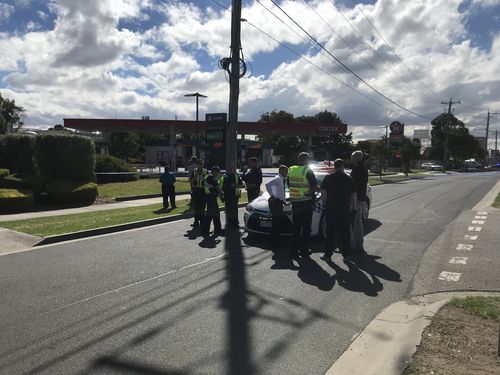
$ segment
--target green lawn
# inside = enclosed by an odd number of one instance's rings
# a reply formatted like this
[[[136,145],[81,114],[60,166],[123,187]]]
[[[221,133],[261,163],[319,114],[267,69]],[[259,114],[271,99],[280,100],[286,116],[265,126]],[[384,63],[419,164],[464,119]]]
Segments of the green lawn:
[[[158,204],[142,206],[107,210],[76,214],[62,215],[32,219],[4,222],[0,223],[2,227],[42,237],[67,233],[103,227],[166,216],[174,214],[180,214],[189,212],[188,200],[181,200],[176,202],[178,207],[174,210],[166,212],[160,211],[162,208],[162,204]],[[240,203],[246,203],[248,199],[245,192],[239,200]],[[220,201],[218,206],[222,207],[223,205]]]
[[[420,176],[422,174],[416,173],[411,173],[407,176],[401,175],[394,176],[390,176],[382,177],[382,179],[374,177],[375,176],[369,177],[369,184],[372,186],[381,185],[379,184],[396,183],[406,181],[411,179],[416,176]]]
[[[495,199],[494,204],[493,202],[493,207],[500,208],[500,192]]]
[[[480,317],[494,319],[500,321],[500,297],[467,297],[465,298],[453,298],[450,302],[451,305],[465,309],[468,313],[480,316]]]
[[[99,195],[101,197],[109,198],[124,197],[147,195],[157,194],[161,194],[161,185],[157,179],[140,179],[136,181],[122,182],[102,184],[98,185]],[[190,191],[190,186],[187,178],[178,178],[175,186],[177,192],[186,192]]]

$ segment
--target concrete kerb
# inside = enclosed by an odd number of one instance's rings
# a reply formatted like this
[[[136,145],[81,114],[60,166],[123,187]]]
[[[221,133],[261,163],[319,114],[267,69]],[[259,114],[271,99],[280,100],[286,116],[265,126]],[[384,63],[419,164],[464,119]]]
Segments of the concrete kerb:
[[[132,200],[136,200],[154,198],[158,198],[162,197],[162,196],[163,195],[160,193],[156,194],[143,195],[135,196],[121,197],[117,197],[114,199],[118,202],[128,201]],[[176,196],[186,195],[186,196],[190,195],[190,191],[180,191],[175,193]]]
[[[156,218],[109,226],[74,232],[44,237],[41,241],[35,244],[34,246],[39,246],[72,240],[90,237],[123,231],[172,222],[193,217],[193,212],[173,215]],[[246,207],[247,203],[239,203],[238,208]]]
[[[415,297],[394,303],[381,312],[352,342],[346,350],[325,374],[328,375],[340,375],[344,374],[357,375],[400,375],[411,361],[412,357],[421,341],[423,330],[430,324],[432,319],[442,307],[448,303],[451,298],[456,297],[479,296],[500,296],[500,292],[488,292],[469,291],[465,292],[452,292],[436,293]]]

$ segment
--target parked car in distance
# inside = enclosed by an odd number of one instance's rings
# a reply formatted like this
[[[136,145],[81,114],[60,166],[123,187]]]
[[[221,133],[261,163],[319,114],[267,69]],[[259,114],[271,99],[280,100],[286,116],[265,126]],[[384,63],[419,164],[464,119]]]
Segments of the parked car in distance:
[[[269,194],[266,192],[247,205],[244,215],[244,221],[247,232],[269,235],[272,227],[272,218],[268,203]],[[314,236],[318,235],[322,236],[326,236],[326,221],[324,213],[326,208],[325,204],[321,198],[321,194],[319,191],[316,196],[311,227],[311,235]],[[288,219],[279,230],[282,235],[291,235],[292,225],[292,218],[291,205],[284,206],[284,212]],[[367,190],[367,207],[366,211],[362,212],[362,216],[364,223],[368,219],[370,207],[372,202],[371,186],[368,183]],[[314,171],[317,180],[320,185],[326,175],[332,172],[318,172],[316,167]],[[287,191],[287,202],[289,195]],[[346,173],[351,172],[346,170]]]
[[[422,163],[421,166],[424,169],[433,171],[436,170],[443,170],[443,166],[433,163],[428,162],[426,163]]]
[[[496,163],[498,164],[493,164],[485,167],[485,170],[492,171],[496,171],[500,170],[500,163]]]
[[[467,170],[477,170],[482,169],[482,165],[476,161],[472,160],[467,160],[463,162],[463,168]]]

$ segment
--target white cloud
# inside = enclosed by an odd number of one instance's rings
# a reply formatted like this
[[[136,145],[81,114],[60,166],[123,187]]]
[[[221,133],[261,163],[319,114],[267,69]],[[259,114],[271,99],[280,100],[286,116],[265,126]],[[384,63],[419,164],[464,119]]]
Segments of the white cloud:
[[[10,16],[14,13],[15,9],[14,6],[8,4],[2,3],[0,3],[0,22],[3,22],[10,18]]]

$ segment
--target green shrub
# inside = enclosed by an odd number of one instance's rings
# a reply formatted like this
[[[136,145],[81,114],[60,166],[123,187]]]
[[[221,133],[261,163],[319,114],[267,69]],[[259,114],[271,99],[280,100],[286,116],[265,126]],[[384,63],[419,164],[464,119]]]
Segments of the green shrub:
[[[28,190],[16,189],[0,189],[0,212],[17,212],[26,210],[33,206],[33,202],[34,200],[32,192]]]
[[[12,173],[19,173],[36,174],[36,164],[34,160],[34,153],[37,136],[25,134],[9,134],[0,137],[0,167],[9,169]]]
[[[96,159],[95,172],[136,172],[136,169],[134,167],[123,160],[116,157],[109,155],[105,155],[100,154],[96,155]]]
[[[4,186],[4,178],[10,174],[10,171],[7,169],[0,169],[0,188]]]
[[[20,173],[16,173],[6,176],[4,179],[4,185],[6,188],[17,189],[24,189],[32,191],[36,196],[40,195],[45,189],[47,181],[45,177],[38,175],[24,174]]]
[[[83,183],[80,181],[56,180],[48,184],[47,189],[48,197],[51,202],[56,204],[71,205],[89,205],[93,204],[98,194],[97,184],[90,182]]]
[[[93,141],[89,138],[72,134],[52,132],[38,135],[35,150],[35,157],[41,174],[48,177],[50,180],[95,181],[95,146]]]

